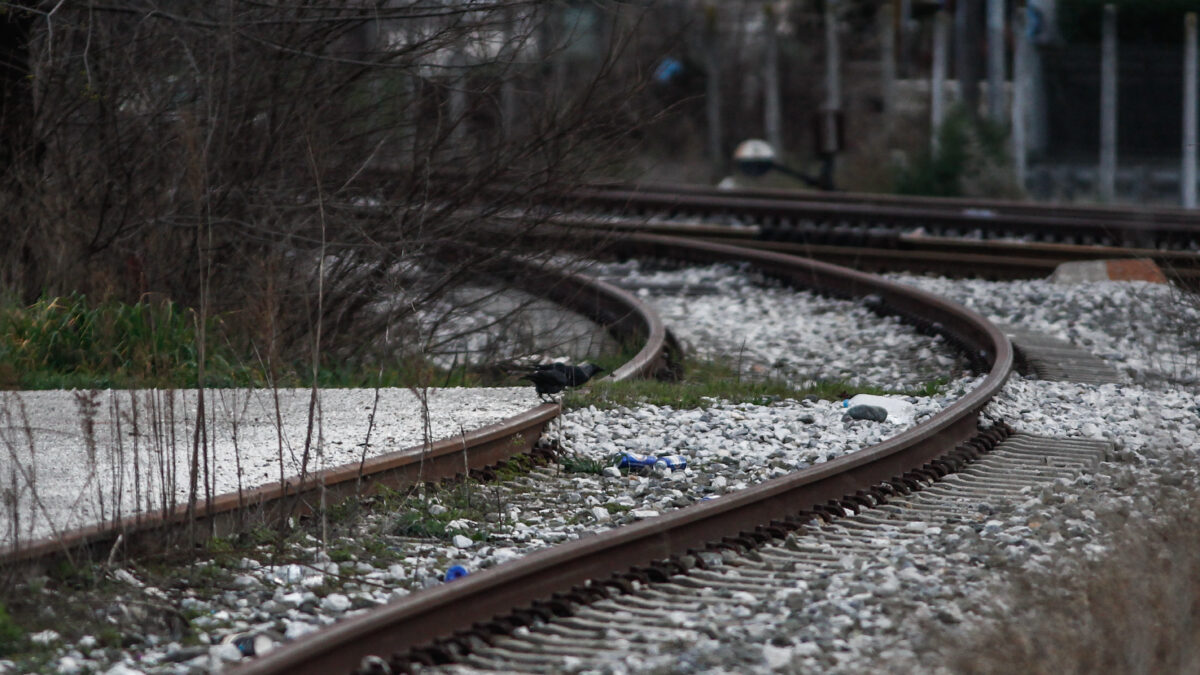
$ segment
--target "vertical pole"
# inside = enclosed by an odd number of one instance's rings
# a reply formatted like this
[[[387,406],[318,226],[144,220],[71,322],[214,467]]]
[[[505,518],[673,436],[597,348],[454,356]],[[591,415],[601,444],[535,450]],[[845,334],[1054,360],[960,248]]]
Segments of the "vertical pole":
[[[1185,21],[1184,92],[1182,165],[1181,172],[1182,206],[1191,210],[1197,207],[1197,79],[1198,72],[1197,37],[1197,13],[1188,12]]]
[[[1025,8],[1018,4],[1013,9],[1012,25],[1015,42],[1014,46],[1013,89],[1011,117],[1011,138],[1015,181],[1020,188],[1024,190],[1027,170],[1027,118],[1030,55],[1031,43],[1026,31]]]
[[[841,106],[840,55],[840,49],[838,33],[837,0],[825,0],[824,21],[826,55],[825,70],[826,98],[825,107],[829,110],[839,110]]]
[[[982,74],[982,51],[980,47],[984,38],[982,32],[984,16],[981,11],[983,0],[956,0],[955,33],[956,52],[955,57],[956,78],[959,86],[959,99],[966,113],[974,119],[979,116],[980,92],[979,84]]]
[[[705,5],[705,28],[704,43],[707,74],[706,81],[706,112],[708,132],[708,152],[711,164],[713,181],[719,180],[724,172],[724,160],[722,148],[721,108],[720,91],[720,64],[718,19],[716,5]]]
[[[933,56],[931,80],[931,148],[936,153],[938,145],[938,135],[944,116],[944,106],[948,43],[949,20],[944,10],[938,10],[935,16],[933,39]]]
[[[912,62],[913,40],[910,22],[912,21],[912,0],[899,0],[899,8],[898,29],[900,44],[900,73],[902,77],[909,78],[913,77],[912,68]]]
[[[1005,72],[1004,9],[1005,0],[988,0],[987,8],[988,88],[988,103],[989,117],[996,122],[1004,122],[1005,104],[1004,88],[1006,79]]]
[[[777,20],[772,4],[765,4],[763,8],[764,14],[764,129],[767,141],[774,149],[778,156],[783,153],[782,116],[778,62],[779,58]]]
[[[462,147],[466,139],[466,114],[467,104],[465,88],[466,55],[458,48],[451,57],[448,98],[449,109],[448,114],[451,127],[450,137],[451,145],[457,153],[465,155],[466,150]]]
[[[840,115],[842,99],[840,73],[840,48],[838,32],[838,0],[825,0],[824,15],[826,59],[825,66],[826,99],[822,109],[823,114],[820,123],[820,145],[818,149],[822,159],[820,182],[822,189],[834,190],[834,161],[841,144],[840,132],[841,120]]]
[[[1107,4],[1104,8],[1102,28],[1102,34],[1100,114],[1101,118],[1100,159],[1097,192],[1099,200],[1103,202],[1112,202],[1115,195],[1117,128],[1117,33],[1115,4]]]
[[[954,45],[954,73],[958,86],[957,99],[960,103],[964,101],[967,91],[965,80],[966,74],[971,68],[967,62],[967,53],[969,49],[967,41],[967,21],[968,9],[967,5],[970,0],[956,0],[954,4],[954,23],[953,27]],[[968,110],[968,114],[974,113]]]
[[[879,29],[880,31],[881,71],[884,123],[886,138],[890,144],[894,129],[895,104],[896,94],[896,70],[894,14],[892,5],[886,4],[880,7]]]
[[[516,67],[521,51],[519,42],[524,38],[519,37],[520,31],[517,27],[518,16],[512,7],[505,10],[505,41],[504,52],[507,56],[507,61],[500,64],[506,71],[501,82],[500,131],[502,141],[511,141],[514,136],[515,123],[517,115],[517,96],[514,80],[516,73]]]

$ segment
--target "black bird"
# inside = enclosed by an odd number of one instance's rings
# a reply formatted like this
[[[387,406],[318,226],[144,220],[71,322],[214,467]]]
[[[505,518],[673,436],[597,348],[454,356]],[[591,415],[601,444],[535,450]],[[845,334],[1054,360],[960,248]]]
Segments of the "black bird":
[[[543,364],[535,367],[535,372],[525,375],[520,378],[533,382],[536,392],[543,397],[561,392],[564,388],[578,386],[584,384],[603,369],[591,364],[585,364],[581,366],[573,366],[557,362],[550,364]]]
[[[573,366],[560,362],[539,365],[534,368],[538,372],[543,372],[552,371],[562,373],[566,379],[566,386],[572,387],[581,385],[587,382],[595,375],[605,371],[601,368],[589,363],[577,366]]]
[[[563,373],[553,369],[547,369],[545,370],[538,370],[533,373],[525,375],[520,378],[533,382],[538,395],[544,399],[546,395],[552,395],[561,392],[567,385],[567,377]]]

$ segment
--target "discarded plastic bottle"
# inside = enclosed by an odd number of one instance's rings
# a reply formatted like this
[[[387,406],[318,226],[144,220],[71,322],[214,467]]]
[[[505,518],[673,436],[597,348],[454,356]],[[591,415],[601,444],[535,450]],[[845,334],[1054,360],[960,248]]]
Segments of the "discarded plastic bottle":
[[[666,455],[657,457],[658,462],[664,462],[669,469],[676,470],[686,468],[687,464],[687,458],[681,455]]]
[[[631,453],[624,453],[618,465],[619,468],[652,468],[659,462],[663,462],[669,469],[674,470],[686,468],[687,464],[686,457],[679,455],[668,455],[660,456]]]
[[[883,408],[887,413],[887,418],[896,423],[904,423],[911,422],[914,414],[914,405],[898,398],[865,394],[859,394],[842,402],[842,408],[851,408],[862,405]]]
[[[657,456],[632,453],[624,453],[621,458],[618,464],[618,468],[652,468],[658,460]]]
[[[453,565],[445,571],[444,580],[448,582],[470,575],[468,571],[464,566],[458,565]]]

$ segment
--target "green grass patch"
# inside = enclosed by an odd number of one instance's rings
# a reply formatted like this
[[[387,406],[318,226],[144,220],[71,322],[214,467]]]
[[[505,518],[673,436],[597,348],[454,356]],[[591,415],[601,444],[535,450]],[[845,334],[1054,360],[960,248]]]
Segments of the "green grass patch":
[[[0,387],[32,389],[82,387],[162,386],[198,382],[200,360],[198,334],[202,329],[207,343],[205,360],[206,380],[216,385],[240,386],[255,382],[254,369],[241,365],[230,347],[219,338],[221,319],[212,317],[201,327],[195,312],[170,302],[126,304],[113,302],[91,303],[84,295],[74,294],[68,296],[43,298],[29,307],[10,301],[0,304]]]
[[[843,380],[810,382],[799,386],[779,379],[754,377],[740,374],[724,360],[694,360],[685,365],[685,378],[679,381],[629,380],[618,382],[598,380],[579,390],[569,390],[564,399],[566,409],[577,409],[592,406],[602,409],[648,404],[684,409],[706,408],[718,402],[745,403],[764,405],[784,399],[796,399],[811,396],[824,400],[838,400],[860,394],[930,396],[940,394],[948,379],[938,378],[913,389],[900,391],[868,386],[855,385]]]
[[[200,336],[204,336],[204,383],[210,387],[262,387],[272,382],[281,387],[307,387],[314,381],[310,362],[276,363],[273,373],[268,373],[253,343],[232,335],[224,316],[214,316],[201,321],[195,311],[168,301],[135,303],[95,302],[81,294],[44,298],[28,306],[10,298],[0,298],[0,389],[83,389],[165,387],[196,387],[200,379]],[[439,368],[426,359],[410,358],[382,364],[365,358],[356,361],[334,360],[319,365],[315,383],[323,387],[495,386],[521,384],[516,377],[498,368],[458,366]]]
[[[12,618],[9,614],[7,608],[2,604],[0,604],[0,656],[5,656],[16,652],[24,646],[25,636],[25,632]]]
[[[611,457],[604,459],[597,459],[573,453],[559,457],[558,462],[564,472],[597,475],[601,474],[606,467],[615,465],[618,457]]]

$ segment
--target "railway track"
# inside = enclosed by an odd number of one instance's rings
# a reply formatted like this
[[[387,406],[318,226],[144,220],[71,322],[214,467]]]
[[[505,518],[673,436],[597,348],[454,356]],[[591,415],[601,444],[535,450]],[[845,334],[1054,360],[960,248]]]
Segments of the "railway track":
[[[446,668],[452,672],[512,672],[537,673],[626,668],[631,661],[646,669],[675,667],[681,662],[696,661],[703,644],[719,645],[715,637],[756,613],[789,614],[789,609],[819,604],[830,578],[879,563],[891,549],[920,545],[926,536],[965,527],[970,532],[986,532],[993,513],[1030,493],[1093,468],[1111,449],[1111,444],[1094,441],[1066,441],[1019,434],[995,441],[1009,432],[996,430],[980,447],[954,457],[956,470],[936,480],[918,480],[917,490],[905,485],[890,496],[872,495],[870,502],[840,516],[825,512],[814,514],[807,520],[792,518],[780,523],[770,538],[729,541],[701,553],[681,558],[676,567],[662,567],[633,582],[595,587],[588,602],[580,602],[560,617],[548,612],[518,634],[474,642],[467,653],[438,655],[462,665]],[[783,652],[789,658],[806,654],[805,668],[824,669],[837,665],[829,655],[837,632],[814,631]],[[889,621],[870,597],[859,600],[869,609],[861,613],[859,623]],[[887,593],[901,585],[893,575],[883,573],[878,584]],[[425,665],[436,665],[435,658],[427,658]],[[789,635],[782,643],[796,641]]]
[[[844,552],[866,553],[881,532],[971,524],[987,527],[979,515],[1048,482],[1069,478],[1112,449],[1103,443],[1057,441],[1010,435],[1003,425],[977,436],[973,420],[1013,367],[1011,343],[986,321],[885,286],[873,279],[782,254],[793,252],[870,269],[970,270],[996,278],[1042,277],[1066,260],[1127,256],[1156,258],[1182,280],[1194,278],[1195,253],[1158,247],[1196,248],[1196,228],[1184,217],[1156,219],[1152,228],[1128,212],[1106,221],[1100,235],[1083,210],[1053,217],[1033,210],[955,213],[953,203],[859,208],[849,201],[812,202],[802,209],[782,198],[662,195],[639,200],[632,219],[565,217],[569,226],[688,235],[691,243],[638,233],[610,244],[610,252],[622,256],[660,258],[689,263],[747,261],[763,275],[842,297],[865,297],[879,312],[899,314],[926,330],[943,333],[989,375],[976,392],[920,428],[827,465],[804,470],[730,497],[563,546],[338,626],[305,645],[290,648],[249,665],[243,672],[405,672],[416,666],[455,665],[486,670],[548,672],[601,666],[613,657],[611,639],[619,625],[646,636],[620,645],[659,654],[663,639],[688,640],[689,632],[678,632],[678,617],[708,601],[697,596],[718,593],[718,605],[762,582],[771,587],[827,573],[844,563]],[[980,220],[997,225],[975,241],[896,231],[896,225],[941,229],[950,236]],[[1046,352],[1058,348],[1020,337],[1034,348],[1020,362],[1034,371],[1047,372]],[[629,205],[635,197],[616,189],[588,195],[584,202]],[[750,215],[738,228],[696,222],[734,211]],[[1008,241],[1002,238],[1030,238],[1031,231],[1049,242]],[[822,243],[848,240],[856,246]]]
[[[245,518],[269,522],[308,511],[322,490],[330,503],[422,481],[438,481],[499,464],[516,455],[529,452],[547,424],[561,412],[558,404],[544,403],[495,424],[432,443],[399,450],[351,464],[326,469],[233,493],[221,494],[198,504],[193,514],[184,503],[168,511],[142,513],[0,548],[0,566],[44,569],[56,559],[88,551],[94,560],[113,553],[118,543],[131,555],[161,550],[164,541],[178,541],[190,535],[194,528],[218,537],[236,531]],[[508,269],[513,284],[572,309],[606,327],[620,342],[641,347],[637,353],[608,376],[617,380],[671,373],[679,364],[679,348],[656,314],[630,293],[600,281],[512,259]]]
[[[1117,245],[1123,240],[1161,242],[1160,249],[1183,244],[1192,250],[1199,250],[1200,222],[1195,212],[1182,209],[1030,203],[1014,201],[912,196],[869,193],[821,192],[768,189],[722,190],[706,186],[689,185],[612,183],[597,185],[577,193],[584,203],[607,204],[624,202],[644,216],[664,212],[678,218],[692,215],[733,217],[770,226],[789,219],[841,220],[845,225],[858,222],[925,227],[940,227],[973,231],[986,238],[1025,237],[1048,242]],[[735,203],[745,208],[732,208]]]
[[[1046,207],[1013,203],[830,193],[794,193],[778,191],[720,191],[702,188],[621,185],[579,191],[570,196],[571,213],[557,218],[560,223],[578,228],[643,232],[696,238],[791,253],[871,272],[900,270],[1000,279],[1043,278],[1063,262],[1112,258],[1146,258],[1154,261],[1172,278],[1192,288],[1200,287],[1200,219],[1186,211]]]
[[[248,673],[353,672],[370,656],[389,658],[388,670],[400,671],[422,662],[443,662],[468,651],[480,640],[488,641],[551,615],[570,612],[572,594],[599,585],[629,586],[633,580],[657,578],[713,546],[741,539],[766,542],[791,523],[801,524],[815,514],[840,515],[884,500],[890,492],[909,490],[952,471],[956,460],[992,441],[977,438],[977,413],[1003,384],[1014,363],[1009,338],[977,314],[928,294],[847,269],[776,253],[654,236],[633,236],[612,243],[612,254],[669,259],[690,263],[749,262],[757,272],[795,286],[810,288],[835,296],[865,298],[880,313],[901,315],[927,332],[938,333],[959,347],[986,376],[976,389],[927,422],[865,450],[724,497],[541,552],[335,625],[320,635],[265,656],[238,671]]]

